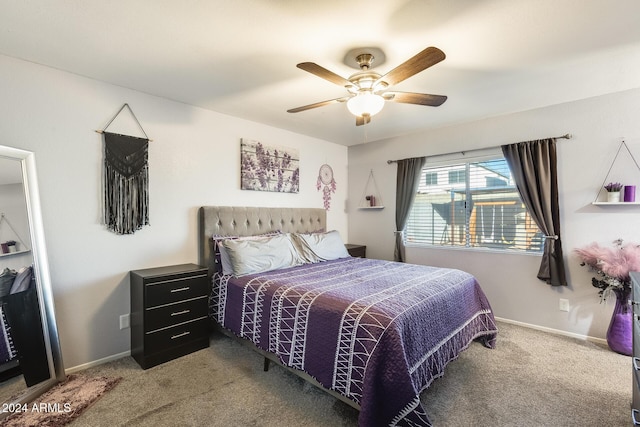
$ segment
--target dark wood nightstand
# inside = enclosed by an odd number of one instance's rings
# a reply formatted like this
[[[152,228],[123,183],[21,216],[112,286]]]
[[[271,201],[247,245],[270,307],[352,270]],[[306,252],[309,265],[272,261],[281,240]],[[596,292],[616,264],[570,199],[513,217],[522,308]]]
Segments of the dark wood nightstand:
[[[130,271],[131,311],[131,355],[143,369],[146,369],[209,346],[208,295],[207,268],[192,264],[177,265]]]
[[[349,254],[353,257],[358,257],[365,258],[366,256],[366,246],[364,245],[352,244],[345,244],[345,246]]]

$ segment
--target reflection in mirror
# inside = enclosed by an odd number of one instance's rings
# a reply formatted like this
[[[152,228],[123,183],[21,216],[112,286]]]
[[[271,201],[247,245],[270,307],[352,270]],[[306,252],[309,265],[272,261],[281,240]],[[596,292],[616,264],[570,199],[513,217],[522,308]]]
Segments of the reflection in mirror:
[[[15,295],[17,289],[13,286],[18,273],[24,274],[26,267],[33,265],[33,258],[30,252],[31,242],[27,242],[20,236],[28,236],[28,222],[26,206],[26,201],[22,179],[21,163],[15,159],[0,158],[0,309],[0,377],[1,382],[0,396],[4,402],[12,395],[27,388],[18,359],[11,326],[14,322],[7,313],[10,305],[10,295]]]
[[[64,373],[55,318],[37,186],[34,154],[23,150],[0,146],[0,403],[22,403],[30,401],[64,378]]]

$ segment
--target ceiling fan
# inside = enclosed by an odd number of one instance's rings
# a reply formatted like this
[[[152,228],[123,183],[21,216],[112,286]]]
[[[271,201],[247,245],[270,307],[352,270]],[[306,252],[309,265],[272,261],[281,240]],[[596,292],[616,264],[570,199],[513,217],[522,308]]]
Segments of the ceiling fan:
[[[301,69],[338,85],[345,87],[348,92],[346,96],[307,105],[287,110],[291,114],[331,104],[346,102],[350,112],[356,116],[356,126],[365,125],[371,121],[371,117],[381,111],[385,101],[431,106],[438,106],[446,101],[447,96],[407,92],[392,91],[386,90],[391,86],[397,84],[445,59],[445,54],[439,49],[435,47],[428,47],[384,75],[378,73],[370,69],[375,57],[369,53],[362,53],[356,56],[356,61],[361,71],[357,72],[346,79],[312,62],[304,62],[296,65]]]

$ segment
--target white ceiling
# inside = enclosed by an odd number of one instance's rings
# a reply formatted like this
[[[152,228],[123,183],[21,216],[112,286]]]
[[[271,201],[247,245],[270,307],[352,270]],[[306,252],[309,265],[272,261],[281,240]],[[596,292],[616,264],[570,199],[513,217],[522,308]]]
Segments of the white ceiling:
[[[418,131],[640,87],[640,1],[634,0],[253,0],[0,0],[0,53],[203,108],[243,118],[346,145],[352,145]],[[382,75],[430,45],[438,47],[448,56],[445,60],[393,87],[398,90],[447,95],[449,100],[437,108],[388,102],[369,125],[358,127],[343,103],[294,114],[286,113],[286,109],[343,96],[346,90],[295,67],[298,62],[315,62],[345,78],[356,71],[343,63],[346,52],[357,47],[378,47],[386,54],[386,63],[372,65]]]

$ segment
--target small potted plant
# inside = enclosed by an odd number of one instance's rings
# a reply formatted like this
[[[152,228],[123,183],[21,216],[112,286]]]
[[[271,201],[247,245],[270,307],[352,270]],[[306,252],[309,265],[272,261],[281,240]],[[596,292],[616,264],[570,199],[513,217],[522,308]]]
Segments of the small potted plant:
[[[620,193],[623,187],[622,183],[616,182],[610,182],[604,187],[607,192],[607,201],[610,202],[619,202],[620,200]]]

